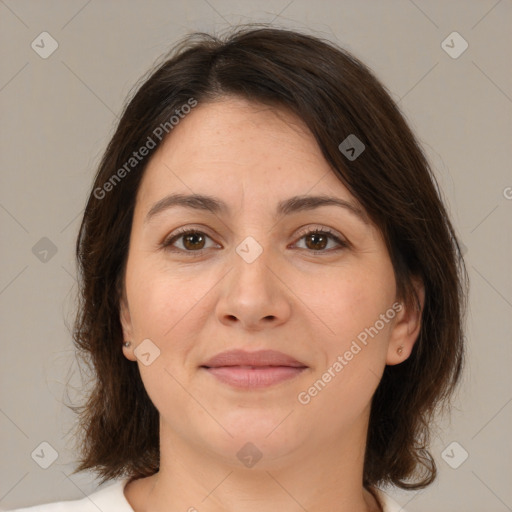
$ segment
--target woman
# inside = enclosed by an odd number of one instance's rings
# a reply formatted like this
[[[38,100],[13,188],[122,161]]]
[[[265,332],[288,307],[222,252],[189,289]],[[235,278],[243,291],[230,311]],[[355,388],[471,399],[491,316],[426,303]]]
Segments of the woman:
[[[104,481],[121,479],[81,500],[27,508],[31,511],[84,510],[121,511],[293,511],[388,512],[400,509],[381,489],[388,484],[407,489],[423,489],[434,481],[437,467],[428,450],[430,424],[437,406],[447,403],[459,380],[463,364],[463,321],[467,292],[467,276],[456,237],[427,162],[413,134],[384,87],[360,61],[330,43],[289,30],[239,29],[223,40],[199,33],[189,37],[149,76],[129,102],[103,158],[88,201],[77,242],[82,298],[74,332],[79,354],[91,362],[96,376],[87,403],[79,409],[80,470],[94,470]]]

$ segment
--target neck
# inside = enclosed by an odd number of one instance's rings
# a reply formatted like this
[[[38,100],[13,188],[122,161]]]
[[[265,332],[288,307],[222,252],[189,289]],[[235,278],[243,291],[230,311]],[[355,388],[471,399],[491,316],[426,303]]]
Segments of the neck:
[[[194,446],[183,441],[183,436],[178,436],[160,420],[160,471],[146,480],[145,484],[140,486],[139,498],[131,500],[135,512],[172,512],[176,511],[199,512],[273,512],[277,509],[283,512],[314,510],[318,512],[377,512],[381,510],[375,499],[362,485],[362,478],[366,429],[364,425],[354,425],[335,436],[336,442],[297,447],[292,453],[272,459],[264,456],[251,467],[244,467],[236,457],[223,457],[205,446]],[[237,446],[245,444],[241,441]]]

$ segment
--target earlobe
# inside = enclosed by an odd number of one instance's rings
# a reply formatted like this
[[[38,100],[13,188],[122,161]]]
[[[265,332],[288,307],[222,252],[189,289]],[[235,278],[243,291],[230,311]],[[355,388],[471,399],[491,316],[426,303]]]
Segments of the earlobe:
[[[418,278],[413,279],[416,296],[410,304],[401,303],[402,308],[397,315],[390,337],[386,362],[387,365],[394,365],[402,363],[409,357],[418,338],[421,329],[422,321],[422,316],[425,300],[425,290],[423,282]]]
[[[133,349],[132,345],[131,340],[133,340],[133,331],[129,309],[125,297],[120,299],[120,320],[123,332],[123,340],[122,349],[125,356],[131,361],[135,361],[136,359],[133,353]]]

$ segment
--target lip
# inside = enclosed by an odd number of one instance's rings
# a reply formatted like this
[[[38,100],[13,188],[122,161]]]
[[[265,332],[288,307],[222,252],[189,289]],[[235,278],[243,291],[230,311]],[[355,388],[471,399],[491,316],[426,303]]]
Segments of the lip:
[[[210,368],[232,366],[252,366],[256,367],[271,366],[306,367],[305,364],[284,353],[272,350],[261,350],[252,352],[248,352],[243,350],[229,350],[216,355],[202,365]]]
[[[302,373],[307,368],[305,364],[281,352],[270,350],[262,350],[254,352],[249,352],[242,350],[232,350],[217,354],[200,367],[222,382],[237,388],[264,388],[291,379]]]

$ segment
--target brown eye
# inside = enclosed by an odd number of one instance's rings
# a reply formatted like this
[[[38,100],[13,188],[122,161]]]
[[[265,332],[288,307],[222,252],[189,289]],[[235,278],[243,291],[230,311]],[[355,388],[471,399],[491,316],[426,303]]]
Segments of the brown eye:
[[[201,249],[204,247],[205,239],[202,233],[193,232],[182,236],[183,240],[183,245],[188,249],[192,250],[197,249]]]
[[[328,237],[324,234],[318,233],[313,233],[306,236],[306,244],[309,249],[316,250],[320,250],[324,249],[327,245],[328,241]]]
[[[211,238],[203,232],[196,230],[187,229],[179,232],[173,235],[162,244],[162,247],[170,251],[190,253],[202,253],[205,248],[206,241]],[[179,242],[181,242],[181,247],[175,245]]]
[[[315,252],[329,252],[333,250],[337,248],[325,250],[329,243],[329,241],[333,241],[342,248],[348,248],[348,243],[342,240],[328,229],[324,228],[321,229],[317,228],[316,229],[307,231],[301,235],[300,240],[304,239],[305,241],[306,249]]]
[[[211,240],[209,236],[200,231],[191,229],[185,229],[169,237],[161,246],[165,249],[174,252],[179,252],[191,255],[198,255],[203,253],[207,249],[206,244],[208,239]],[[305,250],[318,253],[324,253],[338,250],[341,248],[346,248],[350,245],[341,239],[326,228],[319,228],[305,232],[299,240],[305,240]],[[334,242],[336,247],[327,249],[330,242]]]

